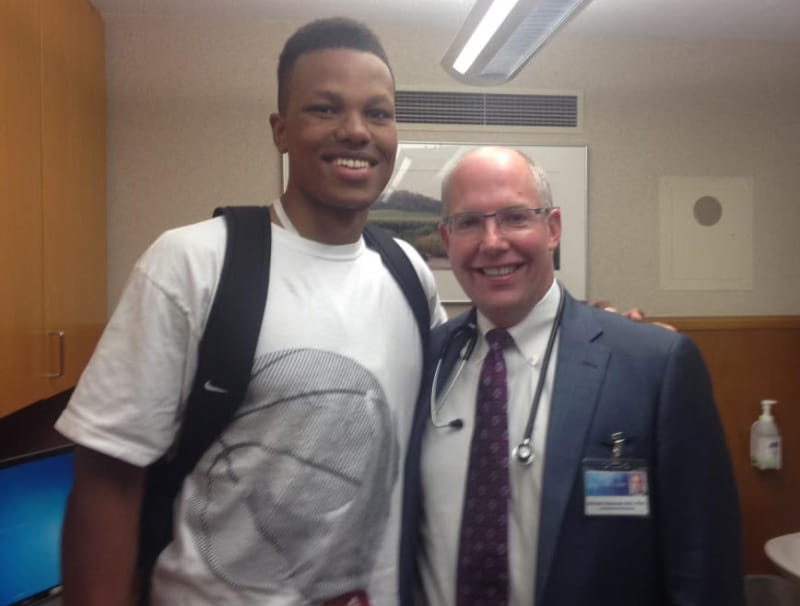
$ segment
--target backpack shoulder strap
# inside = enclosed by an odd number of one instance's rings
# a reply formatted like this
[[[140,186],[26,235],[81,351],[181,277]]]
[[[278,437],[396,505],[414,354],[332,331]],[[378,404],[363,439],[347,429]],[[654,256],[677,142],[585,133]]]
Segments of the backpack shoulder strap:
[[[192,470],[200,458],[230,421],[243,399],[248,384],[264,311],[268,286],[271,246],[271,227],[268,207],[224,207],[215,210],[214,215],[224,215],[227,226],[226,250],[218,286],[203,335],[198,348],[198,362],[192,390],[186,402],[178,437],[172,450],[149,468],[141,508],[137,565],[141,579],[139,606],[149,606],[151,574],[157,557],[171,539],[174,500],[184,479]]]
[[[398,283],[414,314],[420,334],[424,355],[427,356],[430,337],[430,310],[428,300],[417,273],[410,260],[397,242],[386,232],[378,226],[367,223],[363,233],[366,244],[381,255],[382,261]]]
[[[252,206],[215,208],[214,216],[224,216],[227,226],[227,237],[225,257],[218,286],[203,335],[199,344],[197,369],[191,394],[187,401],[174,461],[181,474],[188,474],[205,451],[230,421],[244,398],[249,381],[267,296],[271,250],[271,227],[268,207]]]
[[[367,223],[364,230],[364,237],[367,245],[379,252],[384,264],[389,270],[399,285],[415,316],[422,344],[422,375],[416,400],[415,415],[424,418],[420,412],[425,410],[427,391],[431,373],[431,332],[430,309],[426,294],[413,265],[398,243],[387,233],[375,225]],[[411,591],[417,570],[416,566],[409,567],[408,562],[416,562],[417,542],[417,516],[411,513],[411,509],[418,510],[419,498],[419,474],[418,465],[421,440],[411,440],[407,446],[405,469],[403,480],[403,503],[401,525],[400,552],[400,567],[398,573],[398,590],[402,604],[411,603]]]

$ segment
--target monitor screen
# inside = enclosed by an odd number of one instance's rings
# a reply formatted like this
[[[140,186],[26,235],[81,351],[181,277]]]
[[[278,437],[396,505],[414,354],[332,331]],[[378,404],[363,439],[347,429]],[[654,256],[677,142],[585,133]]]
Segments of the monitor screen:
[[[61,532],[68,494],[72,484],[72,468],[73,446],[67,446],[0,461],[0,606],[7,606],[27,603],[38,597],[44,597],[57,590],[61,583],[60,560]]]

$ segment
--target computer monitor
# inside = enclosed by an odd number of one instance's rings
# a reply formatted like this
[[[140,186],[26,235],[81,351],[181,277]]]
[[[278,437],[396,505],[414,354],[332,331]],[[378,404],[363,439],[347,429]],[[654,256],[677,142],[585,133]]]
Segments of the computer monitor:
[[[0,606],[13,606],[33,604],[60,591],[61,580],[60,559],[61,533],[68,494],[72,485],[72,470],[73,446],[64,446],[0,461]]]

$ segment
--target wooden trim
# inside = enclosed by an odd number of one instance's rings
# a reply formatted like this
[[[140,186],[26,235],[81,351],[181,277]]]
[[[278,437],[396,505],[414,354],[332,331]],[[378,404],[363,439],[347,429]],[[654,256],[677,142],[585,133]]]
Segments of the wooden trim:
[[[743,330],[800,329],[800,316],[787,316],[707,316],[685,317],[647,317],[647,321],[656,321],[670,324],[681,331],[710,331]]]

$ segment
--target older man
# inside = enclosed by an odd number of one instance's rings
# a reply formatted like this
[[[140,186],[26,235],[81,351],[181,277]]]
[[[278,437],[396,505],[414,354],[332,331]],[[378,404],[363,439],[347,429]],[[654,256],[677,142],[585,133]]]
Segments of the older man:
[[[554,277],[553,254],[561,234],[561,213],[553,206],[545,174],[522,154],[510,149],[492,147],[473,150],[459,161],[443,184],[444,219],[440,231],[456,277],[476,307],[434,331],[433,348],[439,362],[433,376],[432,401],[418,410],[409,451],[402,570],[409,585],[415,575],[418,602],[434,605],[550,606],[743,605],[738,504],[733,475],[706,368],[697,349],[687,337],[577,303]],[[635,474],[648,492],[632,495],[627,484]]]

